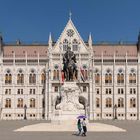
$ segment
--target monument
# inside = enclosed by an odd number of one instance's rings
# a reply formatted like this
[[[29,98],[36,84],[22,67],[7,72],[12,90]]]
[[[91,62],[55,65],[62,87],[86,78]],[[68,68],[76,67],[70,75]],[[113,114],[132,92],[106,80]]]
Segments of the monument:
[[[74,53],[75,52],[72,52],[70,47],[68,47],[66,52],[63,57],[63,64],[64,80],[65,78],[64,83],[61,88],[60,97],[61,99],[59,104],[57,104],[56,108],[57,116],[58,114],[57,119],[62,120],[74,120],[80,115],[85,115],[84,105],[79,102],[80,93],[81,93],[80,89],[77,84],[76,82],[77,74],[76,56]]]
[[[76,58],[76,54],[75,56],[74,52],[72,52],[70,47],[68,45],[67,50],[63,57],[63,64],[64,64],[63,68],[64,76],[66,81],[74,81],[74,77],[77,78],[77,73]]]

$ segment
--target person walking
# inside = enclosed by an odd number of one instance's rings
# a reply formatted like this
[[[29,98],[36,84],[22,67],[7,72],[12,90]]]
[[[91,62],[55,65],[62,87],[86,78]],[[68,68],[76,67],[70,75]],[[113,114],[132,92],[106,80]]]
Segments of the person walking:
[[[87,131],[87,127],[86,124],[87,126],[86,121],[84,117],[82,123],[83,131],[82,136],[86,136]]]
[[[77,123],[78,131],[78,137],[80,135],[82,130],[81,121],[79,118]]]

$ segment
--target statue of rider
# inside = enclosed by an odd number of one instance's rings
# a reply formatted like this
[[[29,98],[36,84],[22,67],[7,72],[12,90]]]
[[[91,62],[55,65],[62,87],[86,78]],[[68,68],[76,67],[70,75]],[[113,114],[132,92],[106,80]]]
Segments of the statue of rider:
[[[64,76],[66,80],[67,81],[73,81],[73,77],[75,73],[75,78],[77,74],[76,71],[77,73],[76,60],[76,54],[75,56],[74,52],[71,51],[71,46],[70,48],[68,45],[67,50],[63,57],[63,61],[64,67],[63,66]]]

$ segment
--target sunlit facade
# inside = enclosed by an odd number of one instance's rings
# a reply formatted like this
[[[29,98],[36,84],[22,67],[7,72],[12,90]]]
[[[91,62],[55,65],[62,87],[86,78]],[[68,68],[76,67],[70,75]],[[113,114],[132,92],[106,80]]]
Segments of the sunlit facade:
[[[25,112],[27,119],[35,119],[40,120],[42,119],[51,120],[57,116],[57,112],[56,105],[61,102],[61,87],[65,81],[62,80],[63,56],[69,45],[76,55],[78,75],[74,79],[81,91],[79,102],[84,105],[85,113],[89,120],[113,119],[116,117],[121,120],[140,120],[140,55],[140,35],[137,43],[108,43],[104,42],[100,43],[94,43],[90,34],[87,42],[83,41],[70,18],[67,24],[56,43],[52,39],[50,34],[48,44],[32,43],[34,44],[25,44],[19,41],[14,44],[8,44],[4,42],[2,36],[0,38],[0,118],[4,120],[20,120],[25,119]]]

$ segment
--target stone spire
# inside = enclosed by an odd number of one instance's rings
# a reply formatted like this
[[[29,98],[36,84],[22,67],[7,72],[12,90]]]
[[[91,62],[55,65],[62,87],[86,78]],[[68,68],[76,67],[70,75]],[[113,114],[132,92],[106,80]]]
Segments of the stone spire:
[[[69,15],[69,20],[71,20],[72,14],[70,10]]]
[[[88,41],[89,46],[92,47],[92,42],[93,44],[92,40],[92,37],[90,32],[89,36]]]
[[[48,41],[49,47],[52,47],[52,40],[51,31],[49,35],[49,40]]]

